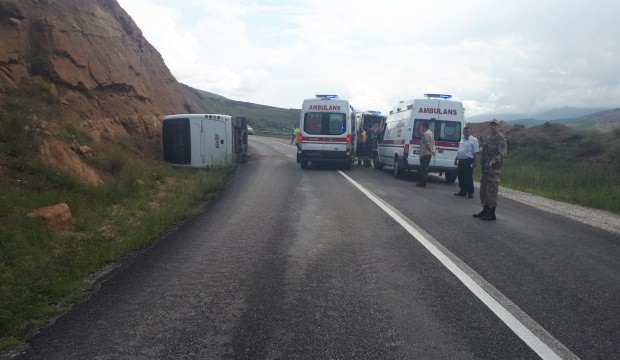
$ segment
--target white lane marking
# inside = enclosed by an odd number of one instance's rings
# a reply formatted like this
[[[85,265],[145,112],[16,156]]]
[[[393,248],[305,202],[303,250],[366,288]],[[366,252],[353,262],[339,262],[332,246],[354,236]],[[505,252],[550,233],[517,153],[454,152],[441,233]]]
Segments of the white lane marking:
[[[547,360],[566,359],[580,359],[531,318],[472,269],[412,221],[390,205],[375,195],[343,172],[338,172],[398,223],[450,271],[501,320],[535,352],[543,359]]]

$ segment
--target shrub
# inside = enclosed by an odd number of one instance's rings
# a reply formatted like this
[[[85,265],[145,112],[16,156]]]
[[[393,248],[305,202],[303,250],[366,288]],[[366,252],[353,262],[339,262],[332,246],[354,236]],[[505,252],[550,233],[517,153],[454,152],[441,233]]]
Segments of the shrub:
[[[66,141],[75,141],[81,144],[83,144],[91,142],[91,138],[77,127],[74,122],[66,120],[61,122],[58,132],[58,137]]]
[[[125,167],[127,163],[127,158],[124,154],[119,151],[113,151],[104,155],[95,157],[88,160],[89,164],[96,168],[100,170],[108,173],[112,175],[119,174]]]
[[[605,151],[605,146],[602,135],[599,133],[591,132],[587,132],[582,134],[582,138],[577,141],[573,149],[575,154],[579,157],[588,157],[598,155]]]

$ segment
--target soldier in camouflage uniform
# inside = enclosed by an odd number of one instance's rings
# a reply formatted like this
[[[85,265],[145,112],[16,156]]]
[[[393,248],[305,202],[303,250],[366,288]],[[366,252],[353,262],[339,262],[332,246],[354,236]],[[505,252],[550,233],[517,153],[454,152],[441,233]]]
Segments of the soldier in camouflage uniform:
[[[482,172],[480,187],[480,198],[483,208],[481,212],[472,215],[483,220],[496,220],[495,209],[496,211],[498,189],[500,181],[500,176],[503,159],[507,154],[507,143],[504,135],[499,132],[499,128],[500,122],[494,118],[489,124],[491,128],[491,135],[480,139],[481,156],[480,161]]]

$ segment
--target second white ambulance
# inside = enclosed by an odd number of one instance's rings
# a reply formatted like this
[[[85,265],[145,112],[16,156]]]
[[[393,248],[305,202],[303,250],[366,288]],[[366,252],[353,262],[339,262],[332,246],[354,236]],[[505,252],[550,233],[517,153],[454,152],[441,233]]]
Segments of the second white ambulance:
[[[350,168],[355,156],[355,112],[348,100],[341,99],[335,95],[316,95],[315,98],[303,100],[300,118],[300,124],[299,143],[297,155],[297,161],[303,169],[308,168],[308,163],[331,163],[340,165],[345,168]]]
[[[373,159],[374,168],[380,169],[386,166],[392,166],[394,176],[400,177],[403,171],[410,170],[419,171],[420,165],[419,153],[420,143],[423,133],[421,126],[423,122],[428,123],[429,129],[433,132],[436,146],[436,155],[432,157],[429,167],[429,172],[436,172],[445,174],[446,181],[452,183],[457,179],[457,168],[454,163],[463,128],[465,124],[463,106],[461,102],[449,100],[452,96],[440,94],[425,94],[426,99],[418,99],[401,102],[391,110],[387,118],[383,139],[377,146],[377,154]]]

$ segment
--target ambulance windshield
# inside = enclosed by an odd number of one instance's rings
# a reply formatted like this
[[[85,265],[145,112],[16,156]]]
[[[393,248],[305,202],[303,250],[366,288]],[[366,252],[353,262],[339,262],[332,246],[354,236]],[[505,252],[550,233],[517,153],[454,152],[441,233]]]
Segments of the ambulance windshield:
[[[316,112],[305,113],[303,129],[305,133],[315,135],[340,135],[344,133],[346,129],[346,114],[342,113]]]

